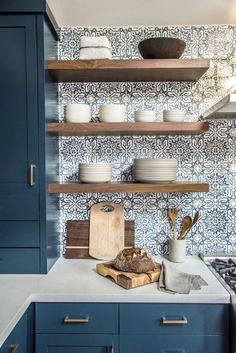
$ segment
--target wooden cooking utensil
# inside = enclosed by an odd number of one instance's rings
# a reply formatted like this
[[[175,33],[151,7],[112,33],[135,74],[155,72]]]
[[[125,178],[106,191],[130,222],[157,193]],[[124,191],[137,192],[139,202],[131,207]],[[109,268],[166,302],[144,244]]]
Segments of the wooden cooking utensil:
[[[192,228],[197,222],[201,217],[200,213],[201,212],[197,211],[194,217],[191,225],[184,235],[181,239],[185,239],[186,236]]]
[[[173,236],[174,240],[177,240],[176,229],[176,222],[179,212],[179,210],[175,208],[171,208],[169,209],[168,210],[168,215],[172,223],[173,232]]]
[[[191,229],[192,225],[193,221],[192,223],[192,218],[190,216],[186,216],[182,219],[181,226],[181,230],[180,234],[178,238],[178,240],[180,240],[184,239],[189,230]]]
[[[103,260],[111,260],[115,258],[118,252],[124,248],[124,208],[122,205],[111,202],[102,202],[92,206],[90,212],[90,221],[89,244],[89,255],[96,259]]]
[[[193,228],[193,224],[194,226],[201,217],[201,215],[199,211],[198,210],[195,214],[194,218],[193,219],[192,226]]]

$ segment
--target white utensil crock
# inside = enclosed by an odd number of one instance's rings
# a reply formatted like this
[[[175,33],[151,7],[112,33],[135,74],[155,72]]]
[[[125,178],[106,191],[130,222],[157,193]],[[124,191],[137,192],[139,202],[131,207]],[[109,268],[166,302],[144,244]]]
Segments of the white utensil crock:
[[[169,260],[173,262],[180,263],[185,261],[186,251],[186,241],[185,239],[181,240],[177,240],[171,239],[169,241]]]

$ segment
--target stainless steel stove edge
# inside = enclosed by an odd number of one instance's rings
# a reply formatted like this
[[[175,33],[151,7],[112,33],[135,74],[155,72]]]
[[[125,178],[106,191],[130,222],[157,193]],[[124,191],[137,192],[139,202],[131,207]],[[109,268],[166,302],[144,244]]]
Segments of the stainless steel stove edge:
[[[212,262],[215,258],[219,258],[223,260],[227,260],[230,258],[235,259],[236,261],[236,254],[219,254],[214,253],[210,254],[199,254],[199,257],[202,259],[209,269],[219,281],[225,289],[229,292],[230,296],[230,301],[236,305],[236,295],[235,293],[228,285],[224,280],[215,270],[211,265],[211,260]]]

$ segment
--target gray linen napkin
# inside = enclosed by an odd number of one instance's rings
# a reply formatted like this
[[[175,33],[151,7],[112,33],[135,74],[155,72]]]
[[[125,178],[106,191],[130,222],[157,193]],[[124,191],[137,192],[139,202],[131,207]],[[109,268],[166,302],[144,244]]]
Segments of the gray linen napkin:
[[[162,261],[162,267],[161,272],[158,284],[159,290],[170,293],[189,294],[191,290],[200,290],[202,286],[208,286],[207,282],[199,275],[194,275],[185,273],[178,270],[171,265],[166,261]]]

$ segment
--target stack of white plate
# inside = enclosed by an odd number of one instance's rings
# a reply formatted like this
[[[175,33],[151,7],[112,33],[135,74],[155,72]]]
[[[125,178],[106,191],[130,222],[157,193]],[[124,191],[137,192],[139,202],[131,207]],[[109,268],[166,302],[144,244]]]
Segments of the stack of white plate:
[[[186,119],[186,115],[185,111],[181,110],[164,110],[163,113],[163,121],[168,122],[182,122]]]
[[[177,166],[177,160],[173,158],[168,159],[134,159],[134,176],[135,180],[142,182],[152,183],[159,182],[170,182],[176,180]]]
[[[126,109],[124,105],[114,104],[105,104],[100,106],[100,121],[102,122],[111,123],[120,122],[124,122],[126,119]]]
[[[64,109],[65,119],[67,122],[76,123],[85,123],[90,122],[91,118],[91,109],[90,105],[84,104],[68,104],[70,105],[66,105]]]
[[[81,182],[90,183],[99,183],[110,182],[112,178],[112,167],[111,163],[80,163],[79,166],[79,178]]]
[[[156,121],[156,112],[154,111],[143,111],[139,110],[134,112],[134,118],[136,122],[152,122]]]

